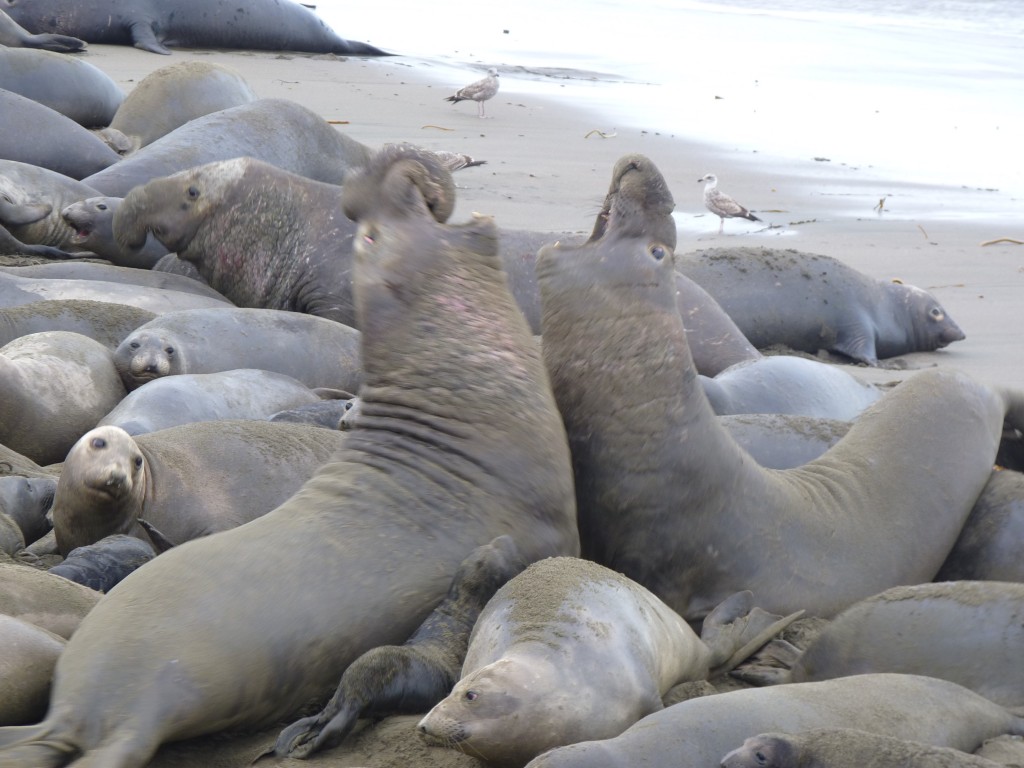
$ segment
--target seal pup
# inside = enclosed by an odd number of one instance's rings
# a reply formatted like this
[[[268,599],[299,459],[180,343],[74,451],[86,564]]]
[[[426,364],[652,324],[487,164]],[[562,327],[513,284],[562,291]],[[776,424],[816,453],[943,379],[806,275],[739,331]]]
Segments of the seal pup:
[[[550,750],[531,761],[527,768],[629,768],[640,765],[718,768],[723,757],[752,734],[768,732],[800,732],[821,728],[851,728],[971,753],[987,739],[1007,733],[1020,734],[1024,728],[1023,719],[979,695],[954,683],[929,677],[895,674],[864,674],[826,681],[737,690],[683,701],[648,716],[615,738],[574,744]]]
[[[501,588],[488,603],[474,627],[459,682],[419,723],[418,732],[432,743],[450,747],[500,766],[521,766],[546,749],[585,740],[614,737],[641,718],[662,708],[662,697],[678,682],[702,679],[731,666],[783,629],[798,614],[784,620],[753,608],[751,592],[737,593],[706,618],[700,638],[680,616],[642,586],[594,562],[577,558],[558,557],[536,562]]]
[[[351,731],[359,717],[377,717],[401,713],[421,713],[445,697],[458,680],[471,633],[481,611],[498,589],[527,566],[510,536],[501,536],[473,551],[460,565],[445,597],[406,643],[400,646],[381,646],[363,654],[345,670],[334,696],[320,713],[297,721],[285,729],[278,738],[273,754],[301,759],[339,744]]]
[[[763,221],[755,216],[746,208],[738,203],[730,196],[717,188],[718,179],[715,174],[709,173],[698,179],[698,183],[704,182],[705,186],[703,194],[704,204],[708,210],[720,218],[719,236],[723,232],[725,218],[744,218],[751,221],[759,222]]]
[[[934,369],[914,374],[862,413],[841,441],[816,460],[794,470],[764,470],[732,440],[716,418],[698,379],[676,303],[672,252],[659,237],[643,230],[629,210],[645,205],[645,172],[632,155],[615,165],[625,199],[636,188],[634,202],[609,218],[605,234],[577,248],[545,247],[537,258],[543,308],[543,353],[572,447],[583,554],[643,584],[689,621],[698,621],[731,593],[756,586],[760,606],[779,615],[802,609],[827,618],[853,603],[896,584],[928,582],[937,572],[989,477],[1006,418],[1020,421],[1024,399],[1017,393],[994,390],[957,371]],[[944,449],[952,429],[962,441],[958,451]]]
[[[237,528],[173,548],[128,576],[90,612],[59,659],[48,717],[37,726],[0,730],[0,764],[63,765],[75,756],[98,765],[137,768],[147,765],[161,743],[240,726],[265,726],[292,717],[311,701],[328,699],[346,667],[369,648],[405,641],[444,595],[465,553],[503,534],[512,536],[526,561],[579,551],[569,449],[538,348],[507,287],[497,252],[497,230],[492,220],[479,217],[460,227],[441,224],[429,204],[444,192],[413,152],[383,153],[345,187],[344,214],[359,222],[354,278],[364,360],[363,417],[359,429],[343,435],[343,447],[292,497],[270,513]]]
[[[49,572],[103,593],[108,592],[130,573],[156,556],[153,546],[137,537],[121,534],[114,534],[91,544],[71,550],[63,561],[49,568]]]
[[[486,118],[484,102],[492,98],[497,94],[499,87],[499,77],[496,67],[487,69],[487,76],[481,79],[461,88],[453,95],[445,98],[447,102],[456,103],[463,100],[472,100],[478,103],[478,118]]]
[[[741,746],[725,755],[721,761],[721,768],[863,768],[867,766],[898,768],[1003,768],[1003,764],[956,749],[940,747],[850,728],[810,729],[799,733],[763,733],[746,739]]]
[[[116,240],[113,229],[114,214],[123,202],[122,198],[99,196],[77,201],[63,208],[60,213],[62,219],[71,230],[70,244],[76,249],[90,252],[118,266],[151,269],[169,250],[152,236],[147,237],[144,245],[137,249],[123,248]]]

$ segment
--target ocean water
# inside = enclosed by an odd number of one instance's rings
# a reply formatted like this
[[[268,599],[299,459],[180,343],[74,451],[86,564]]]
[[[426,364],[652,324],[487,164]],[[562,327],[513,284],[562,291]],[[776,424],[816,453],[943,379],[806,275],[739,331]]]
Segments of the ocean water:
[[[633,126],[705,142],[748,156],[751,161],[823,158],[890,179],[956,188],[999,190],[991,198],[1002,214],[1024,209],[1024,0],[730,0],[723,2],[676,0],[520,0],[515,2],[387,0],[360,4],[349,0],[312,0],[318,12],[343,37],[365,40],[408,57],[425,60],[455,85],[470,81],[487,65],[501,69],[503,93],[535,94],[565,100],[596,113],[611,128]]]

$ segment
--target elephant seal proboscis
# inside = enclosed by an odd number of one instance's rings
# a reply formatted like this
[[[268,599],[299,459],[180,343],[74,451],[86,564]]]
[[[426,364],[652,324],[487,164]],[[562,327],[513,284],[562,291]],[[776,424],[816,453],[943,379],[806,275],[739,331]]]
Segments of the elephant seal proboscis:
[[[63,56],[50,51],[19,48],[0,48],[0,87],[36,101],[64,115],[85,128],[96,128],[109,125],[125,98],[125,94],[108,74],[82,58]]]
[[[352,241],[357,226],[340,212],[343,188],[309,179],[252,158],[240,158],[203,165],[168,177],[155,179],[130,191],[113,217],[115,234],[122,246],[130,250],[142,245],[150,233],[181,259],[194,264],[205,280],[240,307],[301,311],[353,326],[355,317],[352,293]]]
[[[143,0],[126,4],[117,0],[7,0],[5,7],[11,18],[31,32],[46,31],[75,36],[92,43],[134,46],[153,53],[171,54],[166,45],[190,48],[235,48],[369,56],[386,54],[375,46],[341,38],[310,10],[297,3],[272,0],[251,0],[244,6],[225,0]]]
[[[59,213],[72,232],[70,243],[77,249],[90,252],[118,266],[150,269],[162,258],[168,254],[167,248],[150,235],[141,248],[133,249],[123,248],[116,240],[113,230],[113,216],[122,203],[122,198],[99,196],[77,201],[63,208]]]
[[[337,745],[349,734],[360,717],[423,712],[446,696],[458,679],[472,630],[483,608],[499,588],[527,566],[510,536],[502,536],[476,549],[460,564],[445,597],[406,643],[400,646],[385,646],[372,649],[355,660],[345,671],[333,697],[321,712],[293,723],[280,734],[274,749],[275,755],[302,758]]]
[[[61,462],[73,444],[124,397],[126,392],[114,365],[112,352],[99,342],[77,333],[62,331],[50,331],[19,337],[0,349],[0,440],[6,446],[42,465]]]
[[[613,737],[646,715],[662,709],[662,696],[678,682],[707,678],[712,670],[736,663],[735,653],[743,654],[769,640],[797,616],[784,620],[753,608],[751,592],[737,593],[705,619],[702,637],[646,588],[588,559],[560,557],[536,562],[501,588],[489,602],[474,627],[459,683],[419,722],[418,731],[432,743],[452,747],[498,766],[521,766],[545,750],[574,742]]]
[[[156,554],[152,545],[136,537],[123,534],[116,534],[106,537],[93,544],[73,549],[64,560],[48,569],[52,573],[102,593],[108,592],[130,573],[151,560]]]
[[[132,390],[161,376],[208,373],[241,368],[256,368],[290,375],[312,388],[332,388],[355,393],[361,383],[362,373],[359,332],[349,326],[308,314],[256,308],[221,307],[165,313],[138,327],[124,338],[115,351],[115,364],[127,388]]]
[[[71,331],[91,337],[114,351],[124,338],[135,329],[156,317],[155,313],[133,306],[91,300],[63,299],[37,301],[16,306],[0,308],[0,345],[4,345],[17,338],[33,333],[56,330]]]
[[[369,648],[405,641],[444,595],[466,553],[502,534],[511,535],[527,562],[554,555],[579,553],[569,450],[536,343],[508,290],[496,251],[497,229],[488,218],[453,227],[438,222],[430,207],[442,190],[412,152],[384,153],[346,186],[345,214],[361,222],[355,264],[356,305],[363,330],[363,417],[359,429],[343,434],[344,446],[293,497],[268,514],[239,527],[171,549],[128,576],[86,618],[59,659],[48,717],[35,727],[0,731],[0,762],[60,765],[76,753],[97,764],[133,768],[145,766],[162,743],[243,725],[257,727],[293,717],[309,702],[327,700],[345,668]]]
[[[874,279],[831,257],[797,251],[762,248],[708,249],[676,258],[676,268],[706,289],[758,349],[781,343],[793,349],[813,353],[825,348],[871,366],[879,360],[917,351],[933,351],[965,338],[964,333],[929,292],[911,285]]]
[[[768,732],[800,732],[821,728],[852,728],[912,741],[970,752],[995,735],[1024,733],[1024,720],[976,693],[948,681],[928,677],[887,673],[858,675],[815,683],[797,683],[761,688],[737,690],[684,701],[648,716],[615,738],[580,743],[550,750],[529,763],[528,768],[631,768],[638,765],[683,766],[690,768],[718,768],[723,757],[752,734]]]
[[[795,734],[777,733],[764,733],[747,738],[741,746],[725,755],[721,762],[721,768],[863,768],[867,766],[898,766],[902,768],[1005,768],[1003,764],[956,749],[940,747],[850,728],[811,729]]]
[[[1017,661],[1024,650],[1024,583],[986,581],[954,581],[895,587],[856,603],[837,615],[795,660],[790,669],[745,669],[743,678],[760,682],[806,682],[872,672],[897,672],[932,676],[958,683],[1006,707],[1024,706],[1024,675]]]
[[[1024,416],[1020,394],[991,389],[958,371],[931,369],[914,374],[861,414],[845,437],[823,456],[799,468],[778,472],[761,468],[724,432],[699,384],[675,302],[672,253],[656,236],[630,228],[630,208],[623,206],[621,227],[611,216],[605,236],[576,248],[545,247],[537,258],[544,313],[544,356],[572,446],[583,554],[640,582],[690,621],[699,620],[728,595],[745,588],[756,588],[760,606],[780,615],[802,609],[826,618],[863,598],[899,584],[927,582],[937,572],[989,476],[1006,417],[1017,422]],[[647,175],[658,170],[625,157],[615,167],[624,192],[637,188],[633,208],[643,205]],[[962,448],[951,452],[944,446],[955,432]]]
[[[363,164],[373,152],[368,147],[335,129],[322,116],[289,99],[257,99],[259,100],[195,118],[120,161],[115,165],[89,176],[83,181],[96,190],[94,194],[123,198],[136,186],[204,164],[246,156],[255,158],[304,177],[331,184],[341,184],[352,169]]]
[[[257,97],[247,82],[237,71],[221,64],[196,60],[186,60],[159,68],[142,79],[125,98],[107,125],[111,131],[117,131],[127,139],[131,152],[144,147],[191,120],[215,112],[255,101]]]
[[[149,433],[189,423],[227,419],[266,419],[281,409],[320,402],[321,396],[292,376],[261,369],[243,368],[205,374],[184,374],[157,378],[132,391],[97,422],[97,426],[113,425],[122,428],[131,436]]]
[[[82,51],[86,46],[85,41],[71,36],[47,33],[37,34],[32,34],[22,27],[2,10],[0,10],[0,45],[15,48],[19,47],[69,53]]]
[[[138,528],[138,519],[144,519],[173,545],[235,527],[269,512],[291,496],[343,443],[343,435],[302,425],[278,424],[255,420],[226,420],[191,423],[133,437],[117,426],[101,426],[88,431],[68,451],[55,492],[52,515],[58,549],[63,555],[117,533],[131,534],[149,541],[149,535]]]

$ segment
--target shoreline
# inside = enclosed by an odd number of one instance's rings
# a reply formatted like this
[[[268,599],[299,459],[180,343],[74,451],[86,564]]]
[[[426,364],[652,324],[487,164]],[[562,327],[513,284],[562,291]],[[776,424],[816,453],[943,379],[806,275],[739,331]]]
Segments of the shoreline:
[[[999,204],[990,215],[961,215],[961,208],[982,210],[996,193],[878,180],[869,173],[830,162],[796,162],[721,146],[709,146],[658,131],[608,125],[606,117],[574,104],[569,87],[564,101],[522,93],[507,87],[488,103],[488,119],[478,119],[474,102],[450,104],[443,99],[477,77],[475,70],[397,56],[377,59],[269,52],[176,49],[172,57],[157,56],[131,47],[93,45],[84,56],[128,91],[145,75],[178,59],[192,58],[217,62],[242,72],[259,97],[281,97],[299,102],[336,124],[337,129],[370,146],[407,141],[429,148],[465,152],[488,163],[456,172],[457,202],[452,221],[466,221],[474,211],[494,216],[500,227],[559,233],[589,233],[617,158],[633,151],[645,154],[659,166],[675,196],[679,254],[709,247],[759,246],[796,249],[834,257],[878,279],[896,278],[931,291],[963,329],[968,338],[938,352],[900,358],[910,369],[933,365],[956,365],[992,383],[1024,381],[1017,328],[1024,327],[1024,248],[1010,243],[979,245],[998,238],[1023,239],[1021,220],[1006,216]],[[717,237],[718,220],[703,208],[701,175],[716,172],[721,188],[764,219],[766,224],[727,219],[723,236]],[[858,375],[877,382],[903,377],[897,370],[856,368]],[[886,201],[882,214],[873,209],[883,196]]]

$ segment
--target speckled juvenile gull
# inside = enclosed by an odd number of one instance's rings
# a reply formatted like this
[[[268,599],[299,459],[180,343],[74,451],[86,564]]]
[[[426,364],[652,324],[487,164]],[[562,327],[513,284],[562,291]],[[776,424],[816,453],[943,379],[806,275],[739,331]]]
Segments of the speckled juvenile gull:
[[[497,94],[499,86],[498,75],[496,68],[489,68],[487,77],[472,83],[458,90],[455,95],[447,97],[445,100],[456,103],[462,100],[475,100],[478,104],[478,117],[485,118],[484,102]]]
[[[736,202],[733,198],[717,189],[717,176],[713,174],[707,174],[697,181],[706,182],[704,193],[704,201],[708,210],[720,217],[720,224],[719,235],[723,232],[725,218],[741,217],[753,221],[761,221],[758,217],[754,216],[748,209]]]

